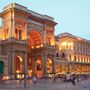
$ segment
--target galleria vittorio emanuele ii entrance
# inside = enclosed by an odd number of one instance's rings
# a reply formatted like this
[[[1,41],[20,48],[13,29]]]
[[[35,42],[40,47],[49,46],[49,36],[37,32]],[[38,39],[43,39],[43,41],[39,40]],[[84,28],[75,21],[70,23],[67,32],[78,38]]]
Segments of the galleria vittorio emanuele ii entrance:
[[[1,20],[2,18],[2,27],[0,27],[0,57],[2,60],[0,59],[0,74],[6,75],[11,77],[14,78],[23,78],[24,76],[25,75],[30,78],[34,76],[39,77],[37,78],[48,77],[52,77],[56,75],[57,73],[66,75],[68,71],[69,72],[72,74],[73,72],[81,75],[82,74],[90,74],[90,57],[89,53],[90,49],[90,45],[89,41],[78,37],[68,33],[64,33],[60,34],[57,36],[54,35],[55,27],[57,23],[54,20],[54,18],[47,15],[43,15],[30,10],[23,6],[15,3],[12,3],[5,7],[4,7],[3,11],[0,14]]]
[[[54,69],[53,68],[53,64],[54,64],[52,60],[50,59],[49,58],[50,54],[49,56],[47,55],[46,57],[45,53],[46,55],[46,50],[44,49],[46,49],[43,43],[44,43],[43,40],[43,38],[40,32],[35,30],[31,30],[33,31],[30,31],[28,35],[30,35],[30,37],[28,39],[28,45],[29,45],[28,49],[29,51],[28,58],[27,63],[28,61],[28,72],[30,76],[35,75],[39,78],[43,77],[43,75],[49,76],[48,75],[50,76],[51,73],[51,77]]]

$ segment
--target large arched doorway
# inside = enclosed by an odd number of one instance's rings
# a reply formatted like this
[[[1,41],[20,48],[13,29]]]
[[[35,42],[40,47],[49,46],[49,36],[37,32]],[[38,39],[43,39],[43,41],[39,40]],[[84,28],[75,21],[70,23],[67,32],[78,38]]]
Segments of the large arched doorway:
[[[43,77],[42,76],[42,63],[41,59],[38,59],[35,64],[35,68],[36,76],[39,78]]]
[[[52,77],[53,67],[53,61],[52,60],[48,58],[46,62],[46,67],[47,75],[50,77]]]
[[[14,64],[15,68],[16,78],[22,78],[23,68],[23,61],[21,57],[19,56],[18,55],[15,59],[15,66]]]
[[[36,74],[37,77],[39,78],[42,77],[42,60],[41,59],[38,59],[38,58],[41,58],[40,54],[41,54],[40,52],[39,49],[43,47],[43,39],[42,39],[42,36],[40,32],[36,30],[32,30],[28,33],[28,47],[30,48],[28,50],[29,50],[29,55],[28,56],[30,57],[27,59],[28,61],[27,61],[28,62],[28,74],[29,74],[29,76],[32,76],[32,75]],[[37,60],[36,60],[37,57]],[[30,59],[29,59],[30,58]]]
[[[32,29],[28,35],[28,42],[29,48],[39,48],[43,46],[42,36],[39,31],[33,30]]]
[[[4,74],[4,62],[2,61],[0,61],[0,75]]]

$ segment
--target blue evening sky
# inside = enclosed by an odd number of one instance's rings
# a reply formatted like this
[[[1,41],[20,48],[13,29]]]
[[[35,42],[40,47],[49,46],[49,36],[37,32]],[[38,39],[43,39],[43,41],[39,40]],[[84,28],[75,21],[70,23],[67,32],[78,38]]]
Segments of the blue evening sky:
[[[72,34],[80,37],[85,38],[90,40],[90,0],[0,0],[0,12],[2,11],[3,7],[12,2],[16,2],[17,3],[25,6],[29,9],[42,14],[46,14],[50,16],[54,17],[55,20],[58,24],[55,29],[55,35],[56,35],[63,32],[68,32]]]

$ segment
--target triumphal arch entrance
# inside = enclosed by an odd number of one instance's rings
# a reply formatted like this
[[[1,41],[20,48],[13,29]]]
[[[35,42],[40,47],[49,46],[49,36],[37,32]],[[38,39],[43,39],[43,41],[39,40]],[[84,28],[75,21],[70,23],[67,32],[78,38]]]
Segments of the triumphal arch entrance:
[[[27,75],[31,77],[31,76],[35,75],[39,78],[44,77],[42,76],[47,76],[52,77],[54,74],[54,66],[55,48],[55,39],[54,34],[56,22],[53,21],[55,20],[51,17],[46,15],[42,15],[38,13],[32,11],[21,5],[14,3],[12,3],[4,8],[2,13],[0,14],[0,18],[1,16],[3,22],[2,27],[1,34],[2,32],[2,37],[0,37],[1,38],[3,42],[2,49],[3,49],[1,53],[2,54],[6,54],[4,55],[8,56],[8,73],[11,75],[17,75],[15,76],[19,78],[23,76],[24,71]],[[22,75],[18,74],[21,73]]]

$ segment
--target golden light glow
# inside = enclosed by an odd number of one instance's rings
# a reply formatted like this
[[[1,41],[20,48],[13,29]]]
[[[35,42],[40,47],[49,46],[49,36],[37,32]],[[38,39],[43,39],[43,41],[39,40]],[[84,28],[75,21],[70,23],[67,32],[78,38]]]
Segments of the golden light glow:
[[[41,61],[39,60],[37,60],[37,64],[41,64]]]
[[[72,46],[73,44],[73,42],[68,42],[68,46]]]
[[[33,49],[34,47],[35,46],[30,47]]]
[[[3,78],[1,79],[5,80],[9,80],[11,78],[8,76],[3,76]]]
[[[59,47],[59,50],[61,50],[61,47]]]
[[[21,75],[17,74],[17,78],[21,79],[23,77]]]
[[[17,78],[21,79],[23,77],[19,74],[21,73],[20,70],[16,70],[17,76]]]
[[[73,50],[73,42],[66,41],[62,41],[64,42],[61,42],[61,44],[59,48],[59,50],[65,49],[69,49]]]
[[[16,70],[16,73],[20,73],[20,70]]]
[[[81,63],[81,57],[79,58],[80,60]]]
[[[32,70],[28,70],[28,74],[31,78],[32,74]]]
[[[26,34],[24,33],[22,33],[22,40],[26,40]]]
[[[21,57],[19,56],[18,57],[20,60],[21,63],[23,61]]]
[[[7,39],[8,37],[6,36],[8,36],[4,29],[1,29],[0,32],[0,39],[3,40]]]
[[[52,64],[52,62],[53,61],[49,60],[49,63]]]
[[[85,62],[87,62],[87,59],[85,59]]]
[[[36,45],[36,48],[40,48],[39,44],[37,47]]]
[[[43,47],[43,44],[41,44],[41,47]]]
[[[49,64],[52,64],[52,60],[48,59]]]
[[[54,41],[52,39],[51,44],[51,46],[55,45]]]
[[[36,48],[38,48],[43,47],[42,43],[41,45],[37,45]]]
[[[67,44],[67,42],[65,41],[61,43],[62,46],[66,46]]]
[[[72,54],[72,61],[74,61],[74,56]]]

